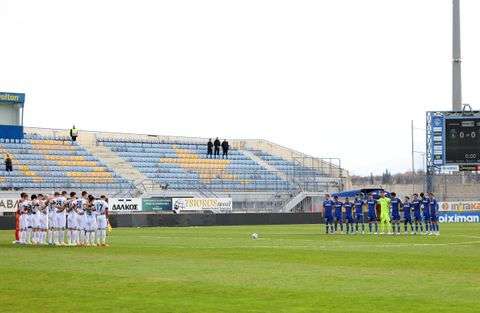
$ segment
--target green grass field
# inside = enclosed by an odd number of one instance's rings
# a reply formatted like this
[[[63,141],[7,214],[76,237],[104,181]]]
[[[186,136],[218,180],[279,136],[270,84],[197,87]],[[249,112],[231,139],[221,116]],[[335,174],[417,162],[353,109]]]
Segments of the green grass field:
[[[480,224],[443,224],[441,237],[346,235],[324,235],[324,226],[317,225],[164,228],[116,229],[108,236],[111,247],[37,247],[12,245],[12,231],[0,231],[0,312],[280,312],[480,312]],[[253,241],[249,235],[256,231],[261,238]]]

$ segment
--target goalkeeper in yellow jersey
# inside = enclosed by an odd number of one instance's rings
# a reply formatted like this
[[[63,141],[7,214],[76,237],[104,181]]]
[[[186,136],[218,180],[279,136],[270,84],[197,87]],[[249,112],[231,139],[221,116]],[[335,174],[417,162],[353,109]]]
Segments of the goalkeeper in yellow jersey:
[[[378,199],[378,203],[380,203],[381,207],[381,217],[380,215],[381,221],[380,230],[381,230],[380,234],[385,234],[385,225],[387,225],[387,229],[389,234],[391,234],[391,228],[389,210],[391,200],[389,198],[385,197],[385,192],[383,191],[382,190],[380,198]]]

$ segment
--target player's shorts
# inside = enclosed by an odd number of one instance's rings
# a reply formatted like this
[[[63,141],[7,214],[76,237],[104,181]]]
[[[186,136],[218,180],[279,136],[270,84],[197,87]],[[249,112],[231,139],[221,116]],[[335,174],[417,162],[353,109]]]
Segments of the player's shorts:
[[[44,214],[39,214],[39,228],[43,230],[49,229],[48,228],[48,223],[49,219],[48,215]]]
[[[100,230],[106,230],[107,228],[107,222],[106,215],[97,215],[96,221],[97,225],[97,229]]]
[[[380,217],[381,221],[390,221],[390,214],[389,216],[388,212],[382,212]]]
[[[407,223],[412,224],[412,220],[411,216],[405,216],[404,219],[404,223],[407,224]]]
[[[325,223],[328,224],[332,224],[333,222],[333,216],[330,214],[326,215],[325,216]]]
[[[401,217],[400,219],[400,216],[398,212],[394,213],[392,213],[391,220],[394,221],[400,221]]]
[[[356,220],[363,222],[363,214],[356,214]]]
[[[55,222],[55,215],[53,213],[49,213],[48,216],[48,227],[50,228],[54,228]]]
[[[96,220],[94,216],[87,216],[86,219],[86,223],[85,227],[86,231],[95,231],[97,229]]]
[[[76,223],[77,217],[76,219],[76,214],[68,214],[67,217],[67,228],[70,229],[76,229]]]
[[[35,213],[37,214],[33,214],[33,228],[38,228],[36,229],[40,228],[40,226],[41,214],[39,213]]]
[[[20,230],[27,230],[28,226],[28,219],[29,219],[27,214],[21,214],[19,219],[20,223]]]
[[[28,225],[27,228],[33,228],[34,226],[34,218],[33,214],[27,214],[27,221]]]
[[[369,212],[368,215],[368,220],[371,222],[377,221],[377,218],[375,213],[373,212]]]
[[[345,217],[345,221],[348,223],[353,223],[353,216],[351,215],[346,215]]]
[[[66,223],[66,218],[64,214],[56,214],[55,217],[55,228],[58,229],[65,229]]]
[[[430,214],[427,212],[423,212],[423,216],[424,222],[428,222],[430,219]]]
[[[421,217],[420,213],[416,213],[415,212],[414,217],[415,222],[420,222],[422,221],[422,217]]]
[[[430,214],[430,220],[433,222],[438,222],[438,214]]]
[[[340,215],[335,215],[334,218],[335,221],[338,222],[342,222],[342,216]]]
[[[79,215],[81,214],[77,214],[76,217],[77,221],[76,222],[76,228],[77,230],[81,230],[85,231],[86,229],[86,218],[85,214]]]

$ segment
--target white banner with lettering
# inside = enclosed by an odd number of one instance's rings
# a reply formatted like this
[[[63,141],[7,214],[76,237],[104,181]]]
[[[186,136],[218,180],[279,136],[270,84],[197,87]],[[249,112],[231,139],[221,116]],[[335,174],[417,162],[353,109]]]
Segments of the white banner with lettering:
[[[458,212],[465,211],[480,211],[480,201],[454,201],[450,202],[439,202],[439,211],[460,211]]]
[[[0,198],[0,212],[16,212],[17,208],[17,201],[20,199],[16,198]]]
[[[172,209],[174,213],[178,213],[182,211],[206,211],[221,212],[232,211],[233,207],[233,203],[232,198],[173,198],[172,205]]]
[[[142,211],[142,202],[141,198],[111,198],[107,201],[109,201],[109,211],[112,212],[125,212],[138,211]]]

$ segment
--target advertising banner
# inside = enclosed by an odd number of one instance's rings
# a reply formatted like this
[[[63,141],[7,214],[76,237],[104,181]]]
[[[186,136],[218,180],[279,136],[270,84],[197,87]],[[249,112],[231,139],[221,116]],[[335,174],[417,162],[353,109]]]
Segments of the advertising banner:
[[[0,212],[16,212],[17,208],[17,203],[18,199],[14,198],[0,198]]]
[[[173,198],[172,209],[176,214],[182,211],[204,211],[223,212],[232,211],[233,207],[233,203],[232,198]]]
[[[15,93],[4,92],[0,92],[0,103],[22,103],[22,105],[25,101],[25,94]]]
[[[155,197],[153,198],[144,198],[142,199],[142,203],[143,211],[172,211],[172,198],[164,197],[165,198]]]
[[[479,223],[480,221],[480,212],[471,211],[469,212],[439,212],[439,222],[442,223]]]
[[[439,206],[439,211],[460,211],[458,212],[465,211],[480,211],[480,201],[453,201],[451,202],[438,202]]]
[[[109,201],[109,211],[112,212],[125,212],[138,211],[142,211],[142,202],[140,198],[110,198]]]

